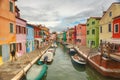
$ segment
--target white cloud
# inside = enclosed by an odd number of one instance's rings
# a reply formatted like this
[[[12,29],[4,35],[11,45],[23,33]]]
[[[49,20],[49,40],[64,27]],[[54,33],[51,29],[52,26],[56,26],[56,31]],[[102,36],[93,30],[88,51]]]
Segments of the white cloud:
[[[38,24],[39,23],[44,24],[42,25],[48,26],[51,30],[52,31],[59,31],[59,32],[66,29],[66,25],[67,26],[71,25],[69,26],[76,25],[72,23],[80,22],[80,23],[82,22],[81,19],[86,19],[87,17],[94,16],[101,16],[103,11],[107,9],[111,4],[111,3],[116,1],[120,1],[120,0],[18,0],[17,3],[17,5],[20,9],[21,17],[25,19],[30,22]]]

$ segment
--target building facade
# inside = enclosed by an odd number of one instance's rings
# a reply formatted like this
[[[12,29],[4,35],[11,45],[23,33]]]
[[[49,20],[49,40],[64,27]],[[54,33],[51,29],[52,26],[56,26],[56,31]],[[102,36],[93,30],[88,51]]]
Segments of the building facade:
[[[27,34],[26,38],[27,36],[27,40],[26,43],[27,41],[26,46],[26,52],[28,53],[34,50],[34,26],[30,24],[27,24]]]
[[[86,29],[86,35],[87,33],[86,38],[86,43],[87,47],[90,47],[95,48],[99,46],[99,22],[101,18],[102,17],[90,17],[87,21],[86,26],[87,24]]]
[[[112,26],[113,29],[112,38],[117,38],[115,39],[119,38],[118,39],[120,38],[120,16],[116,16],[118,17],[113,18],[113,28]]]
[[[10,54],[11,50],[16,49],[15,45],[16,39],[16,26],[15,28],[16,23],[14,22],[16,22],[15,15],[15,1],[18,1],[16,0],[4,0],[0,1],[0,61],[3,62],[8,61],[10,58]]]
[[[78,24],[76,27],[76,45],[80,46],[81,45],[85,46],[86,44],[86,24]]]
[[[106,41],[112,38],[113,29],[112,24],[113,26],[113,18],[120,15],[120,3],[112,3],[112,5],[108,8],[106,12],[105,11],[99,23],[100,27],[99,25],[99,41],[102,40],[102,41]]]
[[[16,52],[18,57],[24,55],[22,54],[26,53],[26,20],[25,20],[21,18],[20,19],[20,15],[19,11],[20,11],[16,5],[16,10],[15,8],[16,12]]]

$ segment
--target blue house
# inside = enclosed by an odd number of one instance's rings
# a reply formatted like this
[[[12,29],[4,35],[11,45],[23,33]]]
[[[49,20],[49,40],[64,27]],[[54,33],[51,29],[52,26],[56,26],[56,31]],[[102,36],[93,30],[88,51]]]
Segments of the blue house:
[[[27,38],[26,47],[26,52],[28,52],[28,53],[34,50],[34,26],[30,24],[27,24],[27,36],[26,34]]]

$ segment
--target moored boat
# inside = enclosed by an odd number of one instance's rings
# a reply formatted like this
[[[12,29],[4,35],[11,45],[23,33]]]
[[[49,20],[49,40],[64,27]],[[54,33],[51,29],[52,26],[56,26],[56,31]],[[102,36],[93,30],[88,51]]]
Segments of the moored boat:
[[[69,54],[72,56],[76,54],[76,50],[74,48],[70,48],[69,50]]]
[[[52,62],[53,58],[53,53],[51,52],[47,52],[44,54],[43,55],[40,59],[40,61],[45,62]]]
[[[28,71],[26,75],[26,80],[42,80],[43,78],[47,73],[48,66],[46,64],[42,64],[38,63],[39,64],[34,64]],[[35,73],[35,74],[34,75],[34,73]]]
[[[80,64],[86,64],[85,58],[84,60],[82,57],[78,56],[78,54],[73,55],[75,56],[71,56],[72,60],[77,63]]]

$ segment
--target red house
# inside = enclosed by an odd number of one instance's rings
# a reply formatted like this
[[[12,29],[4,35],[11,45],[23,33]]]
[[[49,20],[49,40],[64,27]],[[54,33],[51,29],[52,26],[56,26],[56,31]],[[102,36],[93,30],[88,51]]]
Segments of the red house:
[[[76,43],[78,46],[82,46],[80,45],[85,46],[86,44],[86,24],[78,24],[76,27]]]
[[[113,20],[113,33],[112,38],[120,38],[120,16],[116,16],[118,17],[114,17]]]
[[[34,40],[35,44],[35,48],[39,48],[41,46],[42,38],[41,33],[40,35],[41,31],[40,27],[39,27],[36,25],[34,25],[34,34],[35,42]]]

